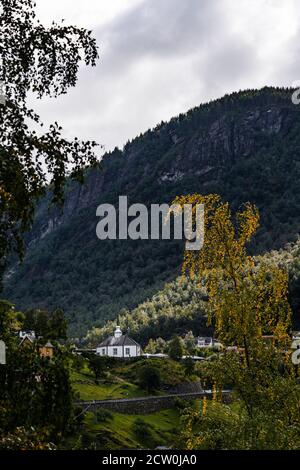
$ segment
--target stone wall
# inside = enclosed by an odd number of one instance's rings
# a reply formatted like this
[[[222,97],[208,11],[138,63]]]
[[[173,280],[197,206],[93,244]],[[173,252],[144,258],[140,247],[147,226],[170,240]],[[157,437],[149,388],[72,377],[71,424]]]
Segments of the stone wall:
[[[186,400],[197,399],[205,397],[211,398],[211,392],[205,392],[186,393],[169,395],[145,397],[140,398],[107,400],[83,402],[78,402],[77,404],[85,407],[90,410],[94,410],[98,408],[103,408],[120,413],[131,414],[146,414],[151,413],[172,407],[176,402],[177,399]],[[223,396],[223,401],[227,402],[230,398],[230,395],[227,391]]]
[[[175,394],[194,393],[203,392],[203,388],[202,388],[200,380],[196,380],[198,381],[188,382],[183,382],[178,384],[172,388],[167,391],[168,394]]]

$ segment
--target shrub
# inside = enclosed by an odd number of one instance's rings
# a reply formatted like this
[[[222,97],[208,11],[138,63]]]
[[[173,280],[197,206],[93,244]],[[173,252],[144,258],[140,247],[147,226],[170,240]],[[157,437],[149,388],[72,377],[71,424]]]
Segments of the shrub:
[[[133,431],[138,438],[144,441],[144,440],[148,440],[152,438],[151,426],[142,419],[138,418],[134,420],[132,427]]]
[[[144,365],[139,371],[138,376],[139,380],[139,384],[141,388],[146,390],[149,392],[159,389],[161,385],[161,377],[159,369],[150,365]]]
[[[195,370],[195,363],[192,358],[189,357],[183,360],[183,364],[185,372],[186,375],[189,376],[193,375],[193,374]]]
[[[98,423],[105,423],[109,421],[113,420],[113,415],[111,411],[103,408],[101,408],[97,410],[96,415],[96,419]]]
[[[186,408],[187,407],[185,401],[178,397],[176,397],[174,401],[174,408],[175,406],[178,410],[182,410]]]

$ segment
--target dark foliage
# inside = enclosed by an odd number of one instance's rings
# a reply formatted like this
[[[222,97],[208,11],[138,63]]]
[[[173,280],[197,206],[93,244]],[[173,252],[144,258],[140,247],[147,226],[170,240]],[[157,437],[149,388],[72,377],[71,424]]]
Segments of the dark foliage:
[[[45,28],[36,18],[34,0],[0,0],[0,80],[5,89],[5,100],[0,105],[0,249],[0,267],[4,268],[7,255],[13,248],[22,254],[22,234],[30,227],[37,199],[43,194],[47,183],[46,174],[50,176],[52,191],[52,199],[57,202],[62,200],[63,186],[67,176],[82,179],[82,169],[87,165],[93,165],[97,162],[93,152],[96,142],[80,142],[77,137],[72,141],[63,138],[60,127],[57,122],[53,123],[46,132],[35,132],[29,122],[42,126],[40,118],[27,104],[28,95],[32,93],[39,99],[43,97],[56,97],[66,93],[69,87],[76,86],[79,61],[84,61],[86,65],[94,66],[98,55],[95,41],[90,31],[72,26],[67,26],[53,22],[49,28]]]
[[[146,365],[139,369],[139,376],[138,378],[140,387],[148,391],[148,392],[152,392],[160,388],[161,383],[161,379],[160,372],[158,367],[154,367],[150,365],[148,366]]]

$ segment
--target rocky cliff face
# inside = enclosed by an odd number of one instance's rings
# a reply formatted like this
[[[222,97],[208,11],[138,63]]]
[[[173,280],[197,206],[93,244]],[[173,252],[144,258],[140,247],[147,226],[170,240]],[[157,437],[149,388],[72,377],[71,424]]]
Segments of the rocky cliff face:
[[[207,175],[212,171],[217,172],[234,164],[239,159],[246,158],[256,152],[261,147],[263,139],[266,146],[271,143],[274,136],[279,135],[284,138],[291,128],[294,112],[291,107],[279,107],[270,105],[262,108],[255,107],[242,115],[237,117],[227,115],[218,117],[208,126],[200,126],[190,140],[179,140],[182,145],[175,160],[168,174],[181,177],[186,174],[196,175],[203,179],[207,179]]]
[[[119,195],[128,195],[129,202],[168,203],[178,194],[197,192],[201,193],[218,192],[235,207],[248,200],[257,204],[262,212],[262,225],[254,249],[261,250],[281,246],[300,232],[300,197],[298,187],[300,168],[300,121],[298,108],[291,103],[291,90],[264,89],[260,91],[248,91],[234,94],[192,110],[156,127],[128,143],[122,152],[118,149],[104,156],[100,168],[89,171],[83,185],[72,183],[68,185],[63,211],[57,208],[48,211],[49,197],[40,203],[33,229],[28,237],[28,254],[22,267],[14,267],[14,274],[10,275],[5,294],[17,302],[20,308],[37,305],[51,308],[58,305],[73,313],[73,332],[83,331],[90,325],[116,316],[121,308],[132,307],[155,289],[157,284],[176,275],[180,261],[180,245],[172,243],[138,242],[99,242],[95,234],[96,208],[101,202],[116,203]]]
[[[162,165],[161,159],[150,152],[149,159],[146,164],[142,166],[141,179],[145,179],[149,176],[159,182],[162,186],[182,180],[186,177],[197,178],[200,184],[220,176],[223,169],[227,170],[239,160],[246,158],[254,154],[259,150],[272,144],[276,136],[284,139],[292,128],[296,111],[295,107],[289,100],[289,94],[286,100],[275,104],[271,101],[263,104],[253,103],[250,109],[239,110],[238,114],[231,112],[217,116],[207,123],[199,121],[199,125],[192,134],[186,136],[179,127],[175,133],[169,123],[149,133],[148,136],[154,141],[160,138],[160,134],[164,134],[166,141],[166,147],[165,154],[171,153],[173,157],[171,161],[167,160],[167,165]],[[96,205],[104,199],[104,195],[118,187],[121,194],[126,194],[134,189],[135,184],[131,184],[130,175],[134,176],[135,169],[140,166],[140,162],[143,158],[145,136],[130,143],[123,153],[115,152],[105,156],[100,169],[90,171],[83,185],[73,184],[71,188],[67,193],[63,210],[57,209],[49,213],[49,219],[44,220],[41,229],[41,238],[52,232],[62,223],[66,222],[79,211]],[[153,194],[153,203],[156,195]]]

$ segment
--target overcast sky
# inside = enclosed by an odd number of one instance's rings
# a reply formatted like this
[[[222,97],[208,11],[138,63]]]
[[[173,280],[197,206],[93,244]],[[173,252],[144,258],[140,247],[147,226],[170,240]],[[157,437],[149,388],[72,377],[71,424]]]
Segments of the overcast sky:
[[[68,138],[76,136],[86,139],[95,139],[109,150],[117,146],[122,147],[128,140],[160,122],[209,100],[240,89],[261,87],[265,85],[276,85],[291,86],[293,82],[300,79],[300,0],[84,0],[37,0],[38,18],[47,25],[53,20],[65,19],[67,23],[83,26],[93,30],[99,46],[100,58],[95,68],[82,68],[76,88],[70,90],[68,95],[55,100],[44,100],[34,105],[46,123],[58,120]]]

